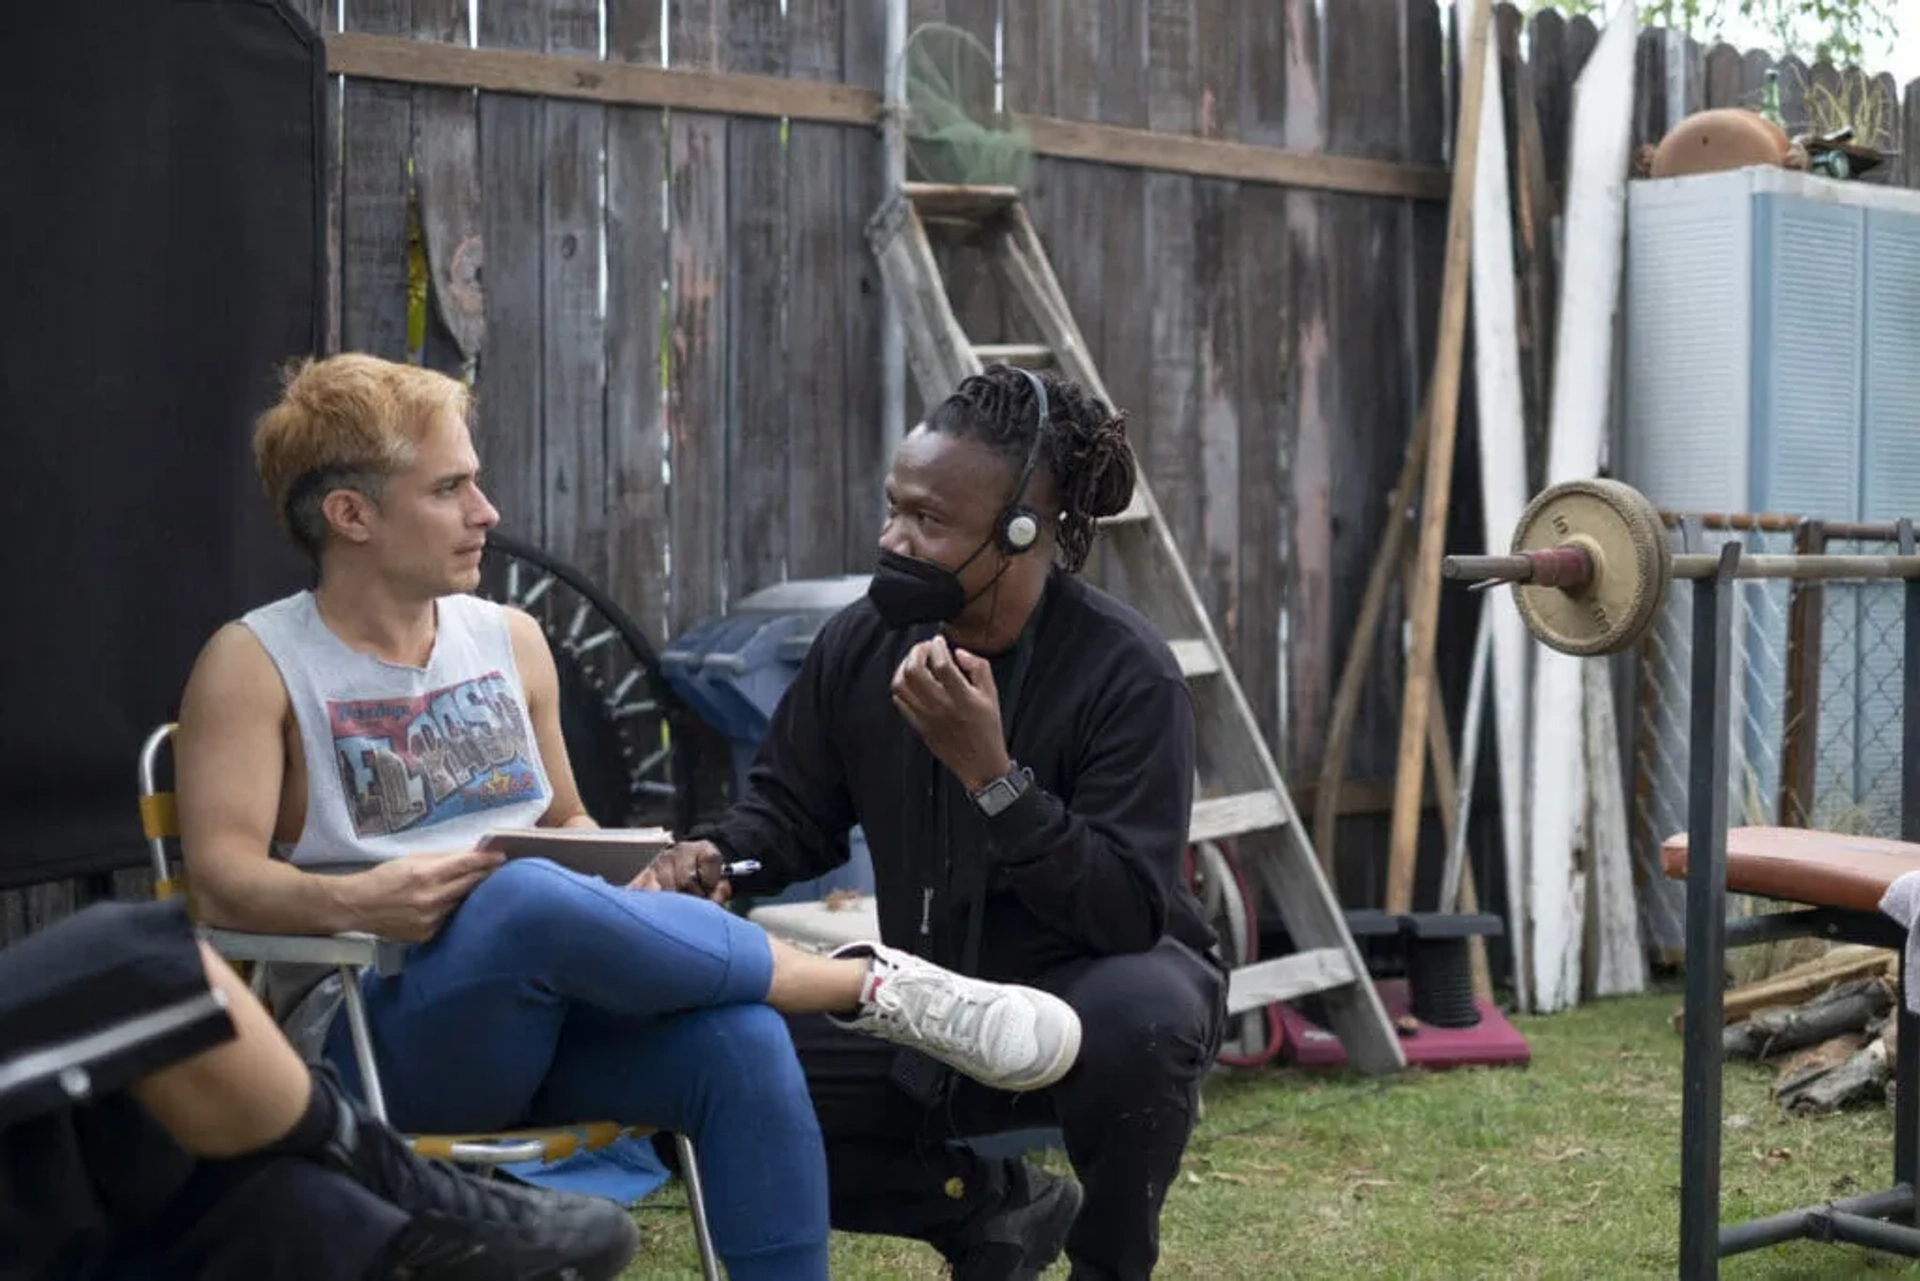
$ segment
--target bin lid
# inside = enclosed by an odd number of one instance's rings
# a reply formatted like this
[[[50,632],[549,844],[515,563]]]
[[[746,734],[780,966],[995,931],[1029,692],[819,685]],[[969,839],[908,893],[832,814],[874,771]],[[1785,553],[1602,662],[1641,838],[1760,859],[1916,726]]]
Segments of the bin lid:
[[[730,612],[735,615],[765,613],[795,616],[795,626],[780,640],[775,649],[777,659],[797,666],[803,659],[820,627],[833,615],[866,594],[871,575],[850,574],[833,577],[788,580],[768,586],[741,599]]]
[[[870,579],[868,574],[852,574],[834,577],[786,580],[758,590],[735,603],[729,613],[762,612],[777,613],[806,612],[833,613],[865,595]]]

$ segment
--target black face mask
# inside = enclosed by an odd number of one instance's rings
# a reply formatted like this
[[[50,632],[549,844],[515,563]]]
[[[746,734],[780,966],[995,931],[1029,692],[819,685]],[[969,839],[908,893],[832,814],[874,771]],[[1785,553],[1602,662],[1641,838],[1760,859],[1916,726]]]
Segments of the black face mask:
[[[931,562],[882,550],[867,593],[885,625],[895,631],[920,624],[948,622],[957,617],[970,601],[958,575],[993,542],[989,539],[955,570]]]

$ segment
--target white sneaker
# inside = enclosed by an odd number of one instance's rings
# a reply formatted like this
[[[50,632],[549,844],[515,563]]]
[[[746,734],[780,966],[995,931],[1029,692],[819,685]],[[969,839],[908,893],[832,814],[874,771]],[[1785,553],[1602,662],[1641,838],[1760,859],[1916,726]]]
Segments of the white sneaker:
[[[1075,1065],[1081,1041],[1081,1022],[1072,1008],[1059,998],[1034,988],[968,978],[876,941],[843,945],[833,956],[870,955],[872,971],[863,989],[859,1014],[836,1020],[846,1028],[917,1049],[986,1086],[1010,1092],[1024,1092],[1044,1088],[1058,1081]]]

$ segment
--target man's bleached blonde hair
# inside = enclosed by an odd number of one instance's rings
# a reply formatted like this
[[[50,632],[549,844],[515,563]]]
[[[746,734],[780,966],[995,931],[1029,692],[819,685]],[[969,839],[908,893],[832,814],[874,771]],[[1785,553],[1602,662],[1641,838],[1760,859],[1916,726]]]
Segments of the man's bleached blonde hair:
[[[344,487],[378,500],[387,479],[412,464],[420,438],[439,414],[450,411],[465,422],[472,408],[471,392],[463,382],[436,371],[359,353],[344,353],[321,359],[303,359],[287,368],[279,401],[257,418],[252,441],[256,470],[283,532],[317,563],[327,527],[321,505],[328,493]]]

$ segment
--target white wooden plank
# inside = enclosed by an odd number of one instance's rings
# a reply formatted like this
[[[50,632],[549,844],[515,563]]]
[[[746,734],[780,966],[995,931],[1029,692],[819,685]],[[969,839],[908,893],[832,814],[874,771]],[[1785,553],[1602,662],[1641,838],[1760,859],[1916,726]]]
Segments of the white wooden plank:
[[[1613,380],[1612,342],[1619,290],[1638,19],[1636,0],[1622,0],[1609,18],[1575,87],[1561,285],[1548,439],[1547,484],[1596,475],[1604,446]],[[1575,851],[1583,836],[1586,794],[1583,660],[1541,646],[1535,650],[1527,889],[1535,1011],[1549,1012],[1572,1007],[1580,1000],[1586,885]]]
[[[1224,839],[1244,833],[1279,827],[1287,823],[1286,811],[1275,793],[1262,791],[1197,800],[1193,803],[1189,837],[1192,842]]]
[[[1003,363],[1024,368],[1039,369],[1051,366],[1055,363],[1051,349],[1042,344],[975,344],[974,351],[984,365]]]
[[[1472,280],[1481,491],[1486,548],[1491,554],[1506,550],[1527,500],[1527,448],[1517,331],[1517,306],[1500,63],[1497,42],[1489,42],[1482,102],[1473,225]],[[1501,797],[1501,829],[1507,886],[1525,886],[1527,695],[1532,643],[1509,589],[1484,594],[1482,608],[1488,611],[1491,634],[1496,750]],[[1526,911],[1510,911],[1506,930],[1516,976],[1527,973]],[[1523,1011],[1530,1006],[1530,987],[1523,981],[1515,982]],[[1510,887],[1509,902],[1524,901]]]
[[[1228,1014],[1232,1016],[1279,1002],[1293,1000],[1354,982],[1357,975],[1344,949],[1327,947],[1305,950],[1272,960],[1256,962],[1233,971],[1230,977],[1228,996]]]
[[[1219,657],[1207,641],[1196,639],[1178,639],[1167,642],[1184,676],[1208,675],[1218,673],[1221,667]]]
[[[1585,665],[1586,766],[1590,782],[1588,833],[1589,845],[1596,855],[1591,876],[1593,936],[1592,995],[1603,996],[1638,993],[1645,989],[1647,974],[1630,852],[1630,835],[1613,698],[1612,669],[1605,659],[1594,659]]]

